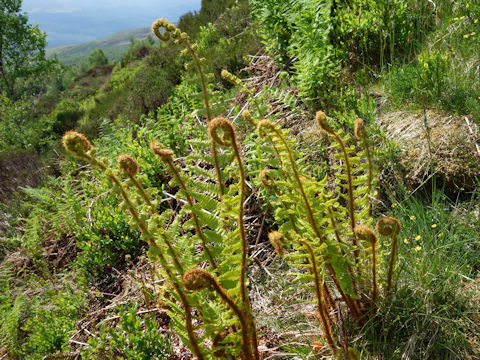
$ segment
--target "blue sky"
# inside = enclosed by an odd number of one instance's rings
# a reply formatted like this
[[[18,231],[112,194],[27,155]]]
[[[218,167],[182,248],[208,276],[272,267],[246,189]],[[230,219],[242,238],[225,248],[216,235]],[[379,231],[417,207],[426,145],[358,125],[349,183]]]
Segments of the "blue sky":
[[[118,31],[138,28],[147,27],[157,18],[162,17],[166,18],[173,22],[177,21],[182,14],[200,9],[201,0],[76,0],[23,0],[22,10],[28,13],[30,22],[38,24],[42,30],[46,32],[50,47],[75,43],[94,40],[111,34]]]

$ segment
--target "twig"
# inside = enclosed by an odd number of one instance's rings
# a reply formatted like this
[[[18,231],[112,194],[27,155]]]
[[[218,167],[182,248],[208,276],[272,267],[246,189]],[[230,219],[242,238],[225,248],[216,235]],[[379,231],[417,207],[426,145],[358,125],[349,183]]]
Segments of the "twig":
[[[466,120],[467,126],[472,136],[475,137],[477,136],[473,130],[470,124],[468,117],[465,116],[464,118],[465,122]],[[477,142],[475,142],[475,146],[478,154],[480,158],[480,148]]]

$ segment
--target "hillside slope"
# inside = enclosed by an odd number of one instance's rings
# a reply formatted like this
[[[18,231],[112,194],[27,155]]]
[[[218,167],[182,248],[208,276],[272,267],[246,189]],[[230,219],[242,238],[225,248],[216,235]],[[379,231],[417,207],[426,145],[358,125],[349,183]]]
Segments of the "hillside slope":
[[[67,65],[71,65],[76,64],[87,59],[89,54],[94,50],[99,48],[103,50],[103,51],[110,61],[118,61],[128,50],[131,37],[135,40],[141,40],[146,38],[151,33],[150,28],[147,27],[143,28],[117,32],[111,35],[94,41],[71,45],[66,45],[47,49],[47,55],[50,56],[57,54],[59,60]]]

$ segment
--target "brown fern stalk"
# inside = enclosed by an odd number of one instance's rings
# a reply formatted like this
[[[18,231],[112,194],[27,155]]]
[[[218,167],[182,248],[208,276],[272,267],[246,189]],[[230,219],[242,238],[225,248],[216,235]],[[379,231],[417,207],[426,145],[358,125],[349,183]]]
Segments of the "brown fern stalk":
[[[157,141],[153,141],[150,145],[151,150],[165,162],[170,170],[174,175],[185,195],[186,200],[190,208],[190,213],[194,221],[197,235],[199,236],[202,242],[203,247],[209,259],[210,264],[213,268],[217,268],[217,264],[211,252],[208,247],[207,241],[203,232],[202,227],[198,218],[194,211],[194,201],[189,194],[188,189],[178,169],[173,162],[173,151],[164,147],[161,143]]]
[[[197,269],[192,269],[186,272],[183,277],[184,286],[189,290],[199,290],[206,289],[210,287],[222,298],[233,311],[239,320],[240,321],[242,340],[242,347],[247,360],[259,359],[252,354],[252,345],[257,348],[256,344],[251,344],[249,337],[249,324],[248,315],[237,306],[234,300],[213,275],[202,269],[195,268]]]
[[[322,281],[320,280],[319,271],[317,267],[317,260],[314,252],[311,246],[305,241],[299,242],[304,246],[309,254],[310,258],[310,262],[312,267],[312,272],[314,279],[315,292],[317,299],[317,307],[319,315],[322,325],[325,338],[328,344],[334,355],[337,353],[337,347],[333,338],[331,327],[331,321],[328,314],[325,310],[324,297],[322,293]]]
[[[248,323],[251,334],[255,352],[255,359],[259,359],[257,344],[257,337],[254,322],[251,316],[251,307],[246,284],[247,261],[248,249],[248,241],[246,232],[244,219],[245,213],[244,203],[245,203],[247,187],[246,186],[246,175],[236,134],[233,124],[227,119],[223,117],[217,117],[210,122],[208,129],[212,141],[223,146],[232,146],[239,170],[240,180],[239,214],[238,219],[238,225],[241,237],[242,245],[241,271],[240,276],[241,297],[243,302],[247,318],[249,319]],[[223,138],[220,138],[219,133],[220,128],[224,133]]]
[[[385,291],[387,295],[391,288],[395,263],[397,255],[398,237],[401,228],[401,224],[396,218],[392,217],[385,217],[378,220],[377,225],[377,231],[380,235],[392,238],[392,247],[390,255],[389,264],[389,268],[387,276],[386,287]]]

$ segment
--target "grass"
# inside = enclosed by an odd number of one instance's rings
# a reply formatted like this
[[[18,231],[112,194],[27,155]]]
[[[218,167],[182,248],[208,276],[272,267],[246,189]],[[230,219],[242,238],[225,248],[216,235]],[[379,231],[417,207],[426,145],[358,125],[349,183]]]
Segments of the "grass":
[[[386,86],[396,107],[403,107],[407,104],[415,108],[436,107],[454,114],[471,116],[478,124],[480,109],[479,105],[480,91],[479,85],[480,75],[478,69],[479,55],[480,7],[469,0],[463,0],[454,3],[447,16],[443,16],[435,31],[428,35],[419,52],[414,58],[394,64],[385,75],[384,80]],[[448,6],[448,1],[440,1],[440,7]]]
[[[478,199],[475,195],[466,203],[452,201],[446,198],[440,190],[435,190],[430,194],[426,194],[427,201],[420,197],[410,197],[403,201],[394,202],[391,209],[385,211],[397,217],[403,225],[400,241],[398,264],[396,274],[396,285],[392,294],[381,306],[378,316],[382,321],[376,324],[367,324],[358,344],[363,350],[364,356],[378,355],[382,358],[395,359],[478,359],[480,345],[478,341],[480,334],[480,325],[478,321],[478,304],[475,300],[479,290],[474,286],[475,275],[480,268],[478,253],[480,249],[478,210]]]

